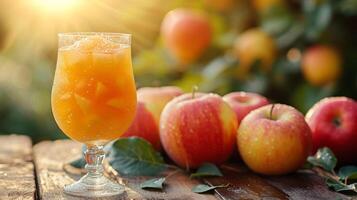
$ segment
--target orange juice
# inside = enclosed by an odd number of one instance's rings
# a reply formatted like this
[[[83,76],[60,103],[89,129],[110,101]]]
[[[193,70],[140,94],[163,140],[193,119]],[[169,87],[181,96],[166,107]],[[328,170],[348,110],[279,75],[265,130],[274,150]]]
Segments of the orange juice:
[[[130,125],[134,117],[136,108],[136,91],[131,62],[131,52],[130,45],[116,43],[108,40],[101,36],[88,36],[71,45],[59,48],[56,72],[53,85],[51,102],[52,106],[52,110],[56,121],[62,131],[68,136],[73,139],[90,145],[101,144],[118,138],[125,132]]]

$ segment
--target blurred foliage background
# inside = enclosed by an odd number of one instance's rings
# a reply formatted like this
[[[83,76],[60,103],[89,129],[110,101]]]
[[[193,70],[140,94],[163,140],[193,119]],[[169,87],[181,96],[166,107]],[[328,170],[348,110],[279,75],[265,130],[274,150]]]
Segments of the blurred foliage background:
[[[234,91],[240,90],[260,93],[273,101],[289,104],[305,112],[316,102],[325,96],[347,96],[357,99],[357,0],[203,0],[175,0],[169,1],[159,0],[17,0],[1,0],[0,5],[0,134],[18,133],[30,135],[36,142],[46,139],[53,139],[65,137],[57,127],[51,114],[50,101],[50,93],[56,63],[57,47],[57,33],[62,32],[90,31],[101,32],[124,32],[133,34],[133,66],[138,87],[148,86],[177,85],[189,93],[195,84],[204,92],[215,92],[222,95]],[[171,51],[160,32],[161,23],[165,15],[174,8],[190,8],[205,16],[212,30],[212,36],[202,52],[188,62],[184,62]],[[303,59],[310,48],[325,45],[336,54],[341,63],[336,66],[339,70],[333,71],[330,80],[317,84],[310,77],[329,74],[329,65],[334,62],[326,53],[311,63],[318,64],[323,61],[320,67],[311,66],[313,75],[304,74]],[[259,39],[252,42],[256,51],[274,53],[268,58],[251,55],[248,46],[245,54],[255,60],[247,66],[244,56],[239,53],[238,47],[249,30],[259,30],[273,41],[274,47]],[[248,68],[244,73],[239,73],[243,67]],[[270,67],[264,67],[268,61]],[[196,30],[203,35],[207,34]]]

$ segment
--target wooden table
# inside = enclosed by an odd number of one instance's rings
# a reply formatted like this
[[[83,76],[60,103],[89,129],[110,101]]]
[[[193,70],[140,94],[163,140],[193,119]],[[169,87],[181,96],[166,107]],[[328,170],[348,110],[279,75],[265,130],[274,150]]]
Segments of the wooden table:
[[[220,166],[225,177],[205,179],[201,181],[212,185],[230,183],[230,187],[217,189],[213,194],[196,194],[191,192],[191,188],[201,182],[197,180],[190,179],[185,173],[175,173],[167,178],[167,183],[163,191],[150,191],[139,189],[138,184],[150,177],[142,177],[128,178],[116,176],[112,178],[126,186],[126,195],[120,198],[116,197],[103,199],[198,199],[202,200],[225,199],[263,199],[267,200],[274,199],[295,199],[299,200],[308,199],[357,199],[356,196],[350,197],[330,191],[325,185],[322,178],[308,171],[301,171],[291,175],[283,176],[265,177],[254,174],[250,172],[242,165],[234,164]],[[33,146],[30,139],[25,136],[12,135],[8,136],[0,136],[0,200],[11,199],[27,200],[40,199],[48,200],[67,199],[81,199],[65,195],[61,189],[66,185],[71,183],[80,177],[67,174],[63,169],[63,164],[73,160],[73,157],[81,155],[81,144],[69,140],[47,141],[42,142]],[[166,173],[170,174],[170,170]]]

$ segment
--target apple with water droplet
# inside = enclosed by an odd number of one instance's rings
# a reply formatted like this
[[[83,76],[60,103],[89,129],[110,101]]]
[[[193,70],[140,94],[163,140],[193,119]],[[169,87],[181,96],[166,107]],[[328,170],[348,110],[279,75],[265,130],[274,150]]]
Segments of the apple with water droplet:
[[[338,159],[339,164],[357,164],[357,102],[351,98],[343,97],[331,97],[323,99],[314,105],[306,114],[306,119],[312,131],[313,145],[313,150],[315,153],[317,149],[323,147],[329,147],[334,153]]]
[[[196,168],[206,162],[217,164],[221,164],[229,158],[233,151],[235,144],[236,131],[238,126],[236,116],[234,112],[226,102],[217,94],[195,93],[191,94],[185,94],[175,98],[166,105],[162,113],[160,123],[160,136],[163,147],[170,158],[178,165],[185,168]]]
[[[293,172],[299,168],[305,163],[307,156],[311,153],[312,143],[312,138],[310,129],[304,118],[304,115],[294,108],[290,106],[282,104],[271,104],[259,108],[249,113],[242,121],[238,130],[237,139],[238,149],[242,159],[250,169],[258,173],[268,175],[280,175]]]

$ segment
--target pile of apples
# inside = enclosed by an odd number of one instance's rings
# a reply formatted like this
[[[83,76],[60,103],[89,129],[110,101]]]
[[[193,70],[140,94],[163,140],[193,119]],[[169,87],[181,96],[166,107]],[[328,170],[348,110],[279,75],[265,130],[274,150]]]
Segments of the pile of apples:
[[[228,160],[233,152],[237,150],[243,160],[250,169],[258,173],[269,175],[276,175],[289,173],[295,171],[303,165],[307,157],[313,153],[319,148],[325,146],[330,147],[341,163],[357,163],[357,112],[357,101],[344,97],[337,97],[325,98],[313,106],[305,116],[293,107],[282,104],[270,104],[268,99],[258,94],[243,92],[233,92],[222,97],[212,93],[183,93],[181,89],[173,86],[168,87],[142,88],[137,91],[138,97],[138,105],[135,119],[129,130],[125,133],[124,137],[136,136],[146,139],[159,151],[165,150],[169,157],[178,165],[187,169],[196,168],[206,162],[220,164]]]

